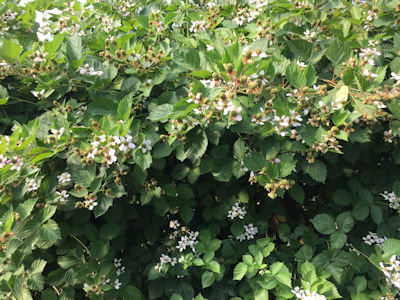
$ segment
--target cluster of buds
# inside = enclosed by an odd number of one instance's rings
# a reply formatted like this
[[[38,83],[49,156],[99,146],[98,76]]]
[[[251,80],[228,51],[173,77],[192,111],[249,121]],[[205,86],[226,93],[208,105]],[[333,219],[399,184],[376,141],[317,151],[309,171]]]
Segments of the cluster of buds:
[[[164,30],[165,32],[165,27],[161,20],[160,19],[161,14],[160,10],[158,10],[152,9],[152,12],[149,19],[149,25],[151,28],[148,32],[148,36],[154,35],[154,33],[162,33]]]
[[[145,189],[147,193],[153,192],[155,191],[159,191],[161,194],[161,190],[162,190],[160,186],[158,186],[158,182],[153,178],[152,177],[149,181],[145,181],[142,185]]]
[[[94,284],[90,286],[86,283],[85,282],[83,288],[85,289],[86,293],[89,298],[92,296],[90,295],[103,295],[104,293],[101,288],[102,287],[97,284]]]
[[[265,38],[269,40],[271,45],[274,43],[275,39],[276,36],[274,32],[276,28],[275,29],[275,25],[271,25],[270,22],[270,18],[268,18],[264,21],[264,25],[259,19],[256,24],[256,25],[258,28],[257,37],[258,39]]]
[[[283,179],[279,180],[272,180],[269,182],[265,184],[265,188],[268,192],[268,197],[272,198],[270,199],[275,199],[277,196],[276,192],[278,189],[282,189],[289,190],[295,183],[293,180]],[[258,174],[263,174],[263,171],[262,171]]]

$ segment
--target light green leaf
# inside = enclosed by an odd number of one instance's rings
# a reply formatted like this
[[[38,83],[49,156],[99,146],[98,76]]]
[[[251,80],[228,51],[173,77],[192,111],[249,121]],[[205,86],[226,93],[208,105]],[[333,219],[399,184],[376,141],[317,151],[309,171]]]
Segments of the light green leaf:
[[[203,274],[201,280],[203,289],[204,288],[206,288],[210,286],[214,283],[215,279],[214,273],[209,271],[205,271]]]
[[[3,42],[2,46],[0,48],[0,58],[5,60],[10,63],[15,63],[17,60],[23,48],[19,43],[14,41],[15,40],[10,39]]]
[[[240,280],[246,275],[248,267],[244,262],[241,262],[237,264],[234,269],[234,274],[233,279],[236,280]]]

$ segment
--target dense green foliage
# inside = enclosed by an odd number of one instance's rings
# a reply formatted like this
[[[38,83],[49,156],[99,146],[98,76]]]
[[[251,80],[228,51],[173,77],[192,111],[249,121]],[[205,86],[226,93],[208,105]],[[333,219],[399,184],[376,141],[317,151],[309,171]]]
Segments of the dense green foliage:
[[[0,7],[0,299],[170,299],[174,300],[305,299],[394,299],[400,288],[400,194],[400,8],[397,0],[357,1],[334,0],[292,1],[284,0],[190,0],[122,1],[82,0],[69,2],[44,0],[3,1]]]

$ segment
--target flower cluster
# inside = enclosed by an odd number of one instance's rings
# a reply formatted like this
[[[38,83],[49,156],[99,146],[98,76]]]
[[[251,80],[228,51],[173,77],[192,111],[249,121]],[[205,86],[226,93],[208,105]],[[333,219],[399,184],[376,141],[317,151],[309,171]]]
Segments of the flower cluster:
[[[191,248],[192,252],[196,254],[195,245],[198,243],[197,238],[199,234],[199,233],[197,230],[196,232],[190,231],[188,235],[181,236],[180,242],[179,240],[178,242],[178,246],[176,246],[177,250],[178,248],[180,252],[184,251],[187,248]]]
[[[125,136],[110,136],[108,137],[104,134],[99,136],[95,136],[89,147],[83,151],[80,148],[76,149],[76,153],[80,156],[83,163],[92,163],[94,159],[101,155],[103,163],[108,167],[114,163],[119,159],[117,158],[118,152],[125,153],[130,149],[134,149],[137,147],[133,142],[133,138],[129,131]],[[145,153],[148,149],[147,145],[146,151],[141,150]],[[150,148],[151,151],[151,145]]]
[[[375,65],[374,60],[374,56],[379,56],[382,54],[376,48],[377,43],[376,42],[371,40],[370,42],[369,40],[369,46],[371,47],[365,47],[360,49],[359,57],[360,59],[365,61],[369,64],[373,66]]]
[[[26,178],[26,188],[27,192],[36,191],[38,188],[38,186],[35,180],[33,179]]]
[[[324,297],[326,296],[320,295],[316,292],[317,291],[311,292],[308,290],[301,289],[301,288],[297,286],[292,290],[291,291],[298,299],[305,300],[325,300],[328,298]]]
[[[237,240],[242,241],[247,239],[248,240],[254,239],[256,234],[258,233],[258,228],[253,226],[253,224],[251,223],[247,225],[245,224],[244,226],[245,232],[236,238]]]
[[[398,289],[400,290],[400,259],[397,258],[394,254],[390,259],[390,263],[388,264],[383,263],[385,262],[380,262],[380,266],[386,278],[387,282],[393,285]]]
[[[260,0],[251,0],[247,3],[252,6],[250,7],[240,7],[231,15],[235,17],[231,20],[234,22],[238,25],[241,26],[244,24],[249,23],[258,17],[263,10],[264,6],[268,5],[268,1]]]
[[[7,165],[11,165],[11,168],[9,169],[13,170],[20,171],[24,163],[23,159],[24,158],[15,156],[11,159],[8,159],[5,155],[1,154],[0,155],[0,169],[1,169]]]
[[[368,233],[370,233],[365,237],[363,237],[363,240],[365,244],[371,245],[375,244],[379,245],[379,247],[383,248],[383,244],[387,238],[387,237],[380,238],[377,234],[369,231]]]
[[[171,266],[175,266],[177,262],[177,259],[175,257],[171,257],[167,255],[163,254],[162,254],[160,258],[160,260],[155,267],[155,269],[159,272],[161,272],[163,264],[170,264]]]
[[[239,202],[236,202],[228,212],[228,218],[233,219],[237,217],[240,219],[243,219],[246,214],[246,209],[241,207]]]
[[[78,72],[82,75],[99,76],[101,76],[103,73],[103,71],[94,71],[94,67],[89,67],[89,64],[85,64],[85,66],[83,67],[79,67],[77,71]]]
[[[397,210],[398,209],[400,208],[400,198],[396,196],[397,195],[393,192],[390,193],[387,191],[380,195],[387,201],[389,202],[389,207]]]
[[[121,259],[114,258],[113,262],[116,269],[116,275],[119,276],[124,273],[125,273],[125,266],[122,266],[122,262],[121,264],[122,259],[120,258]]]

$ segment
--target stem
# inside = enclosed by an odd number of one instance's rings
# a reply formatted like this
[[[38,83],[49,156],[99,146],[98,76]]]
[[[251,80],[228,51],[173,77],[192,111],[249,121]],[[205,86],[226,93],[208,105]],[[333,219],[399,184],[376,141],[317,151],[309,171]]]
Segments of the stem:
[[[25,271],[23,271],[22,278],[21,293],[21,295],[20,300],[23,300],[23,296],[24,284]]]
[[[52,286],[52,287],[56,292],[59,297],[60,295],[60,293],[57,288],[53,285]]]
[[[77,241],[86,251],[89,255],[90,257],[91,255],[91,254],[89,250],[77,237],[72,234],[68,234]]]

